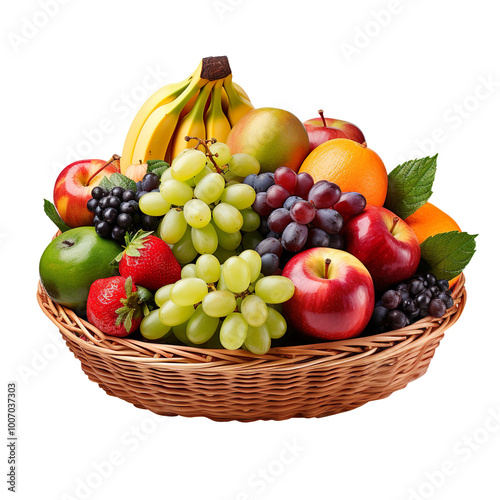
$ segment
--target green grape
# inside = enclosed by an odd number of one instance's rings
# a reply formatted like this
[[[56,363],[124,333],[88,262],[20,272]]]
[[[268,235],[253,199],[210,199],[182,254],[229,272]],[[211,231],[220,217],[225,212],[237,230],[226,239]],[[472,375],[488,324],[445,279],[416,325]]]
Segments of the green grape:
[[[229,290],[224,280],[222,273],[221,273],[217,284],[217,288],[218,290],[222,290],[229,291]],[[222,270],[222,265],[221,268]]]
[[[231,158],[228,164],[229,171],[233,172],[236,175],[244,178],[245,177],[252,174],[259,174],[260,170],[260,164],[258,160],[254,157],[250,155],[243,153],[235,153]]]
[[[224,264],[229,258],[233,256],[237,256],[242,250],[241,246],[233,250],[227,250],[220,246],[219,246],[213,254],[218,259],[221,264]]]
[[[197,278],[197,272],[196,265],[193,263],[184,266],[181,270],[181,277],[182,279],[187,278]]]
[[[210,223],[202,228],[192,228],[191,234],[193,245],[197,252],[201,254],[213,254],[217,248],[218,244],[218,239],[217,234],[213,225]]]
[[[171,173],[173,178],[182,181],[186,181],[192,178],[202,170],[206,162],[206,156],[202,151],[194,149],[186,149],[179,154],[173,161],[171,167],[172,172]]]
[[[190,226],[188,226],[184,234],[180,240],[172,246],[172,251],[177,261],[182,265],[188,264],[194,260],[198,254],[197,251],[193,245],[192,238],[192,231]]]
[[[219,167],[223,167],[223,166],[227,165],[231,158],[230,148],[225,144],[220,142],[216,142],[216,143],[209,146],[210,152],[212,153],[214,161],[216,162]]]
[[[173,179],[172,174],[171,167],[168,167],[163,173],[160,180],[161,180],[161,183],[165,182],[165,181]]]
[[[170,208],[170,204],[164,199],[160,193],[156,192],[149,192],[143,195],[142,195],[139,201],[139,207],[141,211],[145,214],[153,216],[163,216],[168,212]]]
[[[172,208],[166,213],[159,226],[159,232],[160,238],[168,244],[172,245],[178,242],[186,232],[187,223],[182,210],[178,208]]]
[[[268,304],[268,308],[269,307],[273,309],[282,314],[283,304],[281,303],[277,304]]]
[[[202,307],[198,307],[193,315],[188,322],[186,331],[188,339],[195,344],[202,344],[210,339],[216,331],[219,324],[219,318],[209,316],[204,312]]]
[[[227,233],[223,231],[216,225],[214,225],[218,238],[219,246],[227,250],[234,250],[240,245],[242,238],[240,231],[237,231],[233,233]]]
[[[217,290],[209,293],[203,298],[202,305],[203,310],[207,315],[218,318],[227,316],[235,310],[236,306],[236,300],[233,293],[223,290]]]
[[[176,304],[170,300],[169,300],[160,306],[160,311],[159,313],[161,322],[168,326],[173,326],[178,325],[187,321],[193,315],[195,310],[192,305],[186,306],[181,306]]]
[[[240,184],[243,183],[244,178],[237,176],[228,170],[226,169],[223,174],[226,181],[226,187],[229,186],[236,184]]]
[[[273,308],[268,306],[268,313],[267,318],[265,323],[268,328],[271,339],[278,339],[282,337],[286,333],[287,329],[287,324],[285,319],[282,314]]]
[[[185,183],[175,179],[171,179],[166,181],[161,184],[160,189],[161,194],[165,200],[169,203],[173,205],[182,206],[193,197],[193,190],[190,186]]]
[[[155,302],[158,306],[159,307],[168,300],[170,299],[170,291],[173,286],[173,284],[168,284],[158,289],[155,294],[154,298]]]
[[[260,255],[256,251],[252,250],[246,250],[240,254],[239,257],[246,261],[250,268],[250,282],[252,283],[257,280],[261,271],[261,267],[262,263]]]
[[[266,304],[261,298],[256,295],[247,295],[242,301],[241,305],[240,310],[244,319],[249,325],[254,327],[258,327],[265,323],[267,319],[268,313],[268,309]]]
[[[250,278],[251,274],[250,267],[246,261],[240,257],[236,256],[232,256],[222,265],[222,273],[226,286],[234,293],[241,293],[247,289],[250,284]]]
[[[200,200],[204,202],[209,205],[213,203],[220,198],[223,192],[225,187],[225,183],[224,179],[220,174],[212,172],[201,179],[194,189],[194,195]]]
[[[211,211],[208,205],[204,202],[198,199],[190,199],[184,206],[184,217],[188,224],[192,227],[198,228],[202,228],[206,226],[210,221],[212,216]]]
[[[170,300],[178,306],[190,306],[202,301],[202,300],[208,292],[208,288],[206,283],[202,279],[191,277],[189,278],[181,279],[175,283],[170,292]]]
[[[256,192],[250,185],[246,184],[236,183],[225,188],[221,196],[221,202],[230,204],[231,205],[239,210],[242,210],[251,207],[255,200],[256,196]]]
[[[196,275],[207,283],[215,283],[219,280],[221,272],[221,266],[218,260],[214,255],[208,254],[203,254],[197,259],[195,267],[196,267]]]
[[[281,303],[290,299],[294,293],[294,286],[291,280],[282,276],[267,276],[256,282],[255,289],[255,294],[261,297],[265,302],[269,304]]]
[[[254,232],[245,233],[242,238],[242,245],[245,250],[248,249],[255,249],[256,247],[264,238],[258,231],[252,231]]]
[[[233,350],[238,349],[242,346],[246,338],[248,329],[248,325],[243,318],[241,313],[235,312],[227,316],[222,323],[220,331],[220,342],[225,349]]]
[[[241,230],[245,232],[251,232],[255,231],[259,228],[260,224],[260,216],[250,208],[248,208],[240,211],[242,215],[243,219],[243,224]]]
[[[177,325],[173,326],[172,329],[174,335],[178,340],[184,344],[191,346],[195,345],[191,343],[187,337],[187,331],[186,333],[188,321],[187,321]]]
[[[265,354],[270,349],[271,345],[271,340],[268,328],[265,323],[258,327],[253,327],[249,325],[246,338],[244,344],[245,348],[249,351],[255,354],[260,355]]]
[[[155,309],[142,319],[140,326],[141,335],[145,338],[149,340],[156,340],[166,336],[171,331],[171,327],[164,324],[160,321],[159,309]]]
[[[221,230],[227,233],[233,233],[240,230],[243,224],[243,218],[241,214],[238,209],[231,205],[227,203],[219,203],[214,209],[212,214],[214,221]]]
[[[205,165],[201,171],[193,178],[195,185],[196,185],[205,177],[214,172],[213,171],[206,163]]]

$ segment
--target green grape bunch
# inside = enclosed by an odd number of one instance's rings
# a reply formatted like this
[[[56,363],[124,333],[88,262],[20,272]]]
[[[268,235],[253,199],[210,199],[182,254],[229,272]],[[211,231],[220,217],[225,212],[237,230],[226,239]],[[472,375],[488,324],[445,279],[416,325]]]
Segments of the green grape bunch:
[[[179,340],[188,345],[205,345],[217,335],[221,347],[231,350],[243,348],[255,354],[264,354],[270,349],[272,339],[281,338],[287,331],[286,320],[278,310],[280,304],[290,299],[294,293],[294,286],[291,280],[280,275],[264,276],[261,272],[261,259],[259,254],[253,250],[245,250],[237,256],[231,256],[223,264],[213,255],[208,253],[200,255],[195,263],[184,266],[180,281],[160,288],[155,295],[155,301],[158,307],[145,317],[141,324],[141,334],[150,341],[170,336],[172,332]]]

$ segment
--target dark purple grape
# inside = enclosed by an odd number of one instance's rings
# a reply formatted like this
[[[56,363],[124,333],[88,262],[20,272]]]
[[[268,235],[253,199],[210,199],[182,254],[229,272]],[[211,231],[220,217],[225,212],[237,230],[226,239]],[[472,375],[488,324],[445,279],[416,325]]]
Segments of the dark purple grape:
[[[303,199],[298,196],[291,196],[284,202],[283,207],[284,208],[288,209],[286,210],[291,210],[294,204],[300,201],[303,201]]]
[[[141,223],[142,229],[143,229],[147,231],[151,231],[155,230],[159,223],[159,218],[154,216],[143,214],[141,217]]]
[[[269,233],[267,235],[268,238],[274,238],[279,240],[281,237],[281,233],[278,233],[274,231],[269,231]]]
[[[406,300],[411,298],[410,294],[407,289],[403,289],[399,291],[400,295],[402,300]]]
[[[448,294],[445,292],[441,292],[437,297],[437,299],[442,300],[446,307],[446,309],[453,307],[454,303],[454,301],[452,297]]]
[[[254,182],[254,189],[256,193],[265,192],[270,188],[270,186],[274,185],[274,175],[269,172],[264,172],[266,173],[259,174],[256,178]]]
[[[267,238],[263,240],[255,247],[255,251],[262,257],[265,253],[274,253],[280,258],[283,252],[283,248],[279,240],[272,238]]]
[[[148,193],[147,191],[143,190],[136,192],[136,201],[138,202],[142,196],[143,196]]]
[[[108,207],[109,205],[109,196],[103,196],[99,201],[98,206],[102,208],[103,209]]]
[[[150,172],[145,174],[141,182],[142,182],[142,190],[150,192],[159,187],[160,183],[160,179],[159,176],[154,173]]]
[[[293,252],[297,252],[301,250],[304,246],[307,240],[308,234],[308,227],[305,225],[292,222],[285,229],[282,234],[281,242],[284,248],[289,251]]]
[[[432,291],[428,288],[426,289],[421,293],[427,294],[426,295],[430,298],[434,297],[433,296],[433,295]]]
[[[446,312],[446,306],[444,302],[441,300],[436,298],[432,300],[431,301],[428,307],[428,311],[430,315],[437,318],[441,318]]]
[[[274,209],[269,205],[267,201],[267,197],[265,192],[257,192],[255,200],[252,206],[252,208],[258,215],[263,216],[268,216]]]
[[[87,203],[87,209],[91,211],[91,212],[95,212],[95,210],[98,206],[99,202],[98,200],[94,198],[90,198]]]
[[[93,219],[92,225],[93,224],[95,226],[102,221],[101,220],[96,214]]]
[[[110,191],[111,196],[119,198],[121,201],[124,191],[124,190],[122,187],[116,186]]]
[[[429,287],[436,285],[437,281],[436,277],[433,274],[429,273],[426,276],[426,280],[428,284]]]
[[[108,223],[104,221],[100,222],[99,222],[95,228],[97,234],[102,237],[105,238],[109,237],[109,236],[111,232],[111,225]]]
[[[429,315],[427,306],[423,308],[420,308],[419,317],[423,318],[428,316]]]
[[[109,196],[108,200],[108,206],[113,208],[118,209],[121,203],[121,201],[118,197],[114,196]]]
[[[134,212],[134,208],[132,204],[129,202],[122,202],[119,208],[119,210],[121,213],[125,213],[130,214]]]
[[[291,218],[296,222],[303,224],[309,224],[314,218],[316,214],[316,210],[314,206],[310,202],[303,200],[295,203],[290,211]]]
[[[409,289],[409,285],[406,283],[399,283],[396,288],[397,291],[401,291],[404,290],[408,291]]]
[[[418,279],[414,279],[409,282],[409,293],[413,296],[415,296],[421,293],[425,288],[425,286],[422,280]]]
[[[117,221],[118,225],[127,229],[131,227],[133,222],[132,217],[129,213],[120,213],[117,217]]]
[[[270,230],[277,233],[282,233],[287,226],[292,222],[292,219],[289,211],[284,208],[278,208],[273,211],[269,216],[267,220],[267,224]]]
[[[339,233],[343,226],[343,218],[338,212],[333,209],[327,208],[317,209],[315,217],[312,222],[313,226],[322,229],[329,234],[335,234]]]
[[[395,330],[405,327],[407,325],[408,319],[402,311],[398,310],[392,310],[387,313],[386,321],[389,327]]]
[[[101,217],[103,210],[100,206],[97,206],[94,212],[96,216]]]
[[[136,191],[137,193],[143,191],[143,188],[142,183],[143,182],[140,181],[136,182]]]
[[[388,309],[381,305],[375,307],[373,313],[372,312],[371,322],[376,326],[385,326],[388,312]]]
[[[119,242],[123,242],[126,232],[125,228],[123,228],[117,225],[116,225],[112,228],[111,232],[111,236],[114,240]]]
[[[361,194],[357,192],[343,192],[338,202],[334,205],[334,209],[338,211],[342,216],[345,220],[349,217],[361,213],[365,209],[366,205],[366,198]]]
[[[297,182],[297,174],[291,169],[287,167],[283,166],[276,169],[274,173],[274,180],[275,184],[279,185],[286,189],[290,194],[294,194]]]
[[[272,275],[278,270],[280,262],[279,258],[276,254],[272,253],[267,253],[261,256],[261,262],[262,260],[261,272],[266,276]]]
[[[254,188],[255,181],[257,177],[257,174],[250,174],[244,178],[243,183],[249,185],[253,188]]]
[[[345,245],[344,237],[342,235],[338,234],[333,234],[329,235],[329,243],[328,247],[336,249],[343,250]]]
[[[306,172],[302,172],[297,175],[297,180],[295,190],[295,195],[300,197],[304,199],[307,199],[310,190],[314,184],[314,180],[312,176]]]
[[[381,301],[382,299],[382,304],[385,308],[389,310],[393,310],[398,308],[401,302],[401,297],[399,292],[394,290],[387,290],[382,296]]]
[[[91,195],[94,199],[99,200],[105,195],[105,191],[101,187],[97,186],[93,188],[91,192]]]
[[[440,291],[443,292],[449,289],[449,283],[447,280],[443,279],[437,281],[437,286]]]
[[[427,294],[423,293],[421,293],[416,297],[415,301],[417,305],[420,309],[425,308],[427,308],[431,300],[431,299]]]
[[[268,205],[276,209],[282,207],[286,199],[290,197],[290,193],[283,187],[279,185],[275,184],[267,189],[266,197]]]
[[[109,207],[105,209],[104,210],[102,214],[102,219],[110,224],[115,222],[118,214],[117,208]]]
[[[435,286],[431,286],[429,289],[432,294],[433,297],[437,297],[437,296],[440,292],[440,291],[438,287],[434,285]]]
[[[267,236],[270,231],[270,230],[267,224],[267,217],[261,217],[261,221],[258,230],[262,236],[263,235],[265,237]]]
[[[137,201],[135,199],[128,202],[131,206],[132,206],[135,213],[139,213],[140,211],[139,205]]]
[[[324,209],[333,207],[339,200],[341,196],[341,191],[338,185],[327,181],[320,182],[319,181],[310,189],[308,196],[308,201],[312,202],[317,209]]]
[[[125,202],[129,202],[133,200],[135,200],[135,195],[136,195],[135,191],[131,190],[125,190],[123,193],[122,197],[122,201]]]
[[[312,228],[309,232],[306,244],[306,248],[328,247],[330,243],[329,236],[326,232],[318,228]]]

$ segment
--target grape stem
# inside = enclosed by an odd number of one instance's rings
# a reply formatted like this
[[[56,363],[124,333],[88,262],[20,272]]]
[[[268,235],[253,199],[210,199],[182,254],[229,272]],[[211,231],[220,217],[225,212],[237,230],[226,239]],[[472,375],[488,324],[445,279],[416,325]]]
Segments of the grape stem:
[[[325,258],[325,275],[324,279],[328,279],[328,273],[329,267],[331,263],[331,259],[327,258],[326,260]]]
[[[324,128],[325,127],[327,127],[326,121],[324,116],[324,112],[321,108],[319,111],[318,109],[318,112],[322,120]]]
[[[217,164],[214,159],[214,156],[217,157],[219,156],[218,153],[212,154],[209,148],[209,146],[216,143],[217,139],[214,138],[207,140],[202,139],[195,137],[186,136],[184,139],[188,142],[191,140],[195,140],[199,142],[193,149],[198,149],[200,145],[204,146],[206,151],[206,155],[210,160],[219,174],[223,174],[223,171]]]

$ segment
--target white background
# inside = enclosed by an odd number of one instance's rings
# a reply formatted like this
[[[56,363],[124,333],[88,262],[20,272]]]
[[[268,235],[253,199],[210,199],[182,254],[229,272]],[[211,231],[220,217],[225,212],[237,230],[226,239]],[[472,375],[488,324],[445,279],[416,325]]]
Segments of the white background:
[[[469,2],[420,0],[328,1],[211,0],[183,2],[143,1],[51,0],[50,16],[42,13],[43,0],[23,0],[2,6],[2,70],[1,86],[3,182],[0,225],[2,332],[2,389],[10,379],[19,384],[19,467],[17,499],[111,498],[296,500],[305,498],[377,500],[499,498],[500,424],[498,293],[494,290],[498,271],[498,223],[496,219],[499,176],[498,146],[500,95],[498,8],[492,0]],[[184,79],[204,56],[228,54],[235,80],[244,87],[256,107],[271,106],[287,109],[306,121],[322,106],[327,116],[352,121],[362,129],[370,146],[382,157],[389,171],[404,159],[440,152],[432,202],[453,216],[465,232],[479,233],[477,253],[466,272],[469,300],[461,320],[446,333],[426,375],[390,397],[343,414],[322,419],[220,424],[201,418],[161,418],[108,395],[89,381],[35,301],[39,257],[56,229],[42,211],[43,197],[52,199],[53,182],[61,168],[78,157],[107,158],[120,151],[132,116],[146,96],[163,84]],[[297,448],[297,456],[284,466],[278,463],[286,443]],[[120,457],[111,470],[95,471],[111,457]],[[0,426],[7,427],[5,395]],[[257,476],[270,468],[269,480],[256,481]],[[6,465],[7,448],[2,446],[0,461]],[[2,472],[2,499],[7,486]],[[143,79],[153,71],[157,81]]]

